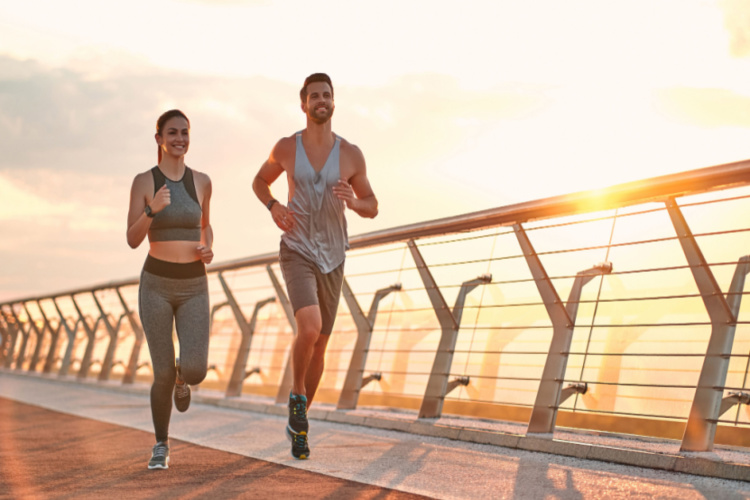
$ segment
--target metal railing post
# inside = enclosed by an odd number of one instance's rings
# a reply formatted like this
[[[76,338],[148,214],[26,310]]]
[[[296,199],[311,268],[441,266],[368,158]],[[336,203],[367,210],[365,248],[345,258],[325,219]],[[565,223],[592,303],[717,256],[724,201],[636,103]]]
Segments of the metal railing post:
[[[528,433],[551,433],[554,428],[562,386],[561,376],[567,363],[567,356],[560,354],[564,351],[558,348],[557,344],[565,344],[572,336],[574,325],[556,290],[521,224],[514,224],[513,229],[553,326],[552,339],[527,430]]]
[[[4,314],[0,313],[0,365],[4,365],[7,353],[7,350],[10,343],[10,328],[5,319]]]
[[[245,318],[243,313],[224,277],[222,272],[218,272],[217,277],[227,299],[226,303],[218,304],[214,306],[214,313],[221,307],[225,305],[229,305],[236,323],[240,329],[240,345],[237,351],[233,365],[233,370],[225,394],[226,397],[235,396],[239,396],[241,392],[241,387],[245,377],[245,370],[247,358],[250,349],[252,332],[249,324]],[[241,369],[238,367],[239,361],[245,351],[247,351]]]
[[[362,387],[364,371],[371,338],[380,301],[392,292],[402,289],[400,282],[389,287],[377,290],[374,296],[367,316],[365,316],[359,304],[346,279],[343,282],[342,292],[354,320],[357,331],[357,337],[345,380],[337,404],[337,409],[355,409],[357,405],[359,394]]]
[[[225,393],[226,397],[235,397],[241,395],[243,382],[248,376],[246,369],[247,362],[251,347],[251,343],[257,321],[257,317],[260,310],[266,305],[276,301],[276,297],[271,297],[258,302],[255,306],[250,322],[245,319],[244,315],[231,290],[224,279],[222,273],[218,273],[218,278],[224,291],[236,321],[240,328],[242,339],[233,366],[233,370]]]
[[[676,201],[672,197],[665,202],[671,220],[711,322],[711,333],[681,446],[681,451],[712,451],[716,429],[726,379],[736,326],[736,313],[725,298]],[[744,289],[747,262],[744,256],[737,267],[731,287],[730,293],[736,294]],[[739,310],[740,295],[732,295],[734,306]]]
[[[243,337],[237,355],[228,387],[227,386],[226,397],[240,396],[242,391],[242,386],[247,377],[253,373],[260,373],[258,369],[247,371],[247,361],[249,357],[252,337],[255,331],[257,321],[257,317],[261,309],[266,305],[276,301],[276,297],[271,297],[257,303],[255,307],[250,321],[248,325],[248,331],[246,335],[243,330]]]
[[[97,380],[104,381],[109,379],[114,363],[114,357],[116,350],[119,336],[119,332],[123,318],[127,315],[127,311],[120,316],[116,325],[112,325],[99,300],[96,295],[96,291],[92,291],[91,293],[95,303],[100,313],[100,319],[104,324],[109,335],[109,341],[105,356],[102,362],[101,370]]]
[[[6,332],[6,340],[4,344],[5,349],[4,353],[3,366],[6,368],[10,368],[14,358],[15,345],[16,343],[18,333],[18,329],[14,319],[10,318],[6,312],[4,306],[0,308],[0,314],[5,324]]]
[[[412,238],[407,243],[439,323],[441,328],[441,335],[418,416],[420,418],[432,418],[440,416],[448,383],[448,375],[450,371],[459,326],[456,321],[425,262],[415,242]]]
[[[60,369],[58,373],[59,376],[67,376],[72,360],[72,354],[75,348],[78,326],[81,321],[80,319],[74,322],[74,326],[71,328],[68,323],[57,302],[57,296],[52,299],[61,322],[65,330],[68,340],[65,352],[63,356]]]
[[[23,328],[23,324],[14,309],[12,303],[10,306],[11,315],[13,316],[19,332],[22,338],[21,344],[18,352],[16,356],[15,369],[18,370],[22,370],[26,355],[26,351],[31,328],[30,324],[27,328]],[[28,323],[31,323],[30,319]]]
[[[50,343],[42,370],[42,373],[50,373],[54,365],[58,347],[59,335],[62,325],[58,323],[57,327],[53,328],[41,305],[41,301],[37,300],[37,304],[45,324],[45,326],[50,333]]]
[[[611,271],[611,264],[603,264],[578,273],[569,296],[567,307],[563,305],[555,288],[521,224],[514,224],[513,229],[553,326],[553,333],[535,401],[526,432],[543,434],[552,433],[554,429],[559,405],[562,397],[563,385],[570,347],[578,309],[578,305],[583,286],[595,277]]]
[[[449,376],[456,344],[465,299],[470,290],[483,283],[487,283],[492,279],[485,276],[464,283],[457,297],[454,311],[450,310],[440,290],[422,256],[413,238],[407,242],[431,303],[441,327],[441,336],[419,413],[419,418],[436,418],[441,416],[444,400],[449,388]]]
[[[297,332],[296,322],[291,304],[280,282],[273,271],[271,265],[267,265],[266,268],[283,310],[292,329],[294,338],[296,338]],[[294,344],[292,343],[285,365],[275,401],[278,404],[287,402],[289,398],[289,393],[293,384],[293,367],[292,365]]]
[[[85,332],[88,339],[84,354],[81,360],[79,371],[77,377],[80,378],[87,378],[91,364],[91,360],[95,344],[95,333],[99,323],[99,319],[96,320],[93,327],[89,326],[76,300],[75,295],[70,295],[73,304],[79,316],[79,320],[83,326]]]
[[[36,367],[38,363],[41,352],[45,328],[40,329],[36,326],[36,322],[32,316],[27,306],[27,302],[23,302],[23,307],[26,313],[32,328],[36,335],[37,339],[33,354],[30,362],[28,371],[36,372]]]
[[[13,312],[13,305],[12,303],[8,304],[8,307],[9,312],[4,312],[7,324],[11,325],[11,336],[9,349],[5,364],[5,367],[10,369],[14,364],[18,355],[17,353],[19,341],[19,336],[22,337],[21,330],[22,330],[21,326],[18,322],[17,316]]]
[[[135,317],[135,313],[132,311],[122,295],[120,287],[116,287],[115,290],[123,308],[125,316],[128,320],[135,338],[132,350],[127,364],[125,368],[125,372],[122,381],[123,384],[133,384],[139,367],[138,362],[140,352],[145,336],[144,332],[140,324]]]
[[[4,367],[10,369],[15,357],[15,353],[18,335],[21,330],[21,328],[15,315],[3,312],[6,322],[10,328],[10,338],[7,352],[4,364]],[[12,313],[12,304],[9,304],[9,308]]]

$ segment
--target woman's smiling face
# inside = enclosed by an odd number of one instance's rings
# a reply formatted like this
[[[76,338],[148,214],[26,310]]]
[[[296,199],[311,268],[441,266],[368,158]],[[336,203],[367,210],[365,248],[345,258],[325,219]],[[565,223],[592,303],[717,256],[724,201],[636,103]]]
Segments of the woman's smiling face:
[[[176,157],[184,156],[188,151],[190,139],[189,134],[190,129],[188,121],[184,117],[176,116],[169,119],[165,124],[160,134],[156,134],[156,140],[164,154]]]

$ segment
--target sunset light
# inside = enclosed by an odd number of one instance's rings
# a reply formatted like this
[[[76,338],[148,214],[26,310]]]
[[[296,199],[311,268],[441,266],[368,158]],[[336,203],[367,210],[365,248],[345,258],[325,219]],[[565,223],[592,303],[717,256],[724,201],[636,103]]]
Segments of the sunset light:
[[[376,221],[351,220],[350,235],[365,232],[744,159],[748,157],[750,53],[746,36],[747,3],[730,0],[599,2],[588,0],[565,2],[468,1],[457,5],[428,2],[309,2],[164,0],[121,3],[90,1],[0,2],[0,144],[4,153],[0,165],[0,228],[15,236],[0,243],[12,271],[3,275],[0,296],[9,297],[136,275],[144,257],[124,243],[125,210],[130,179],[154,164],[153,125],[163,110],[177,106],[191,117],[193,139],[187,163],[211,174],[214,184],[213,211],[218,261],[275,250],[277,232],[249,190],[252,177],[277,139],[304,127],[297,94],[303,77],[320,70],[332,75],[336,91],[335,131],[359,146],[367,157],[368,174],[379,195],[381,212]]]
[[[130,0],[0,0],[0,391],[0,458],[13,474],[0,485],[14,498],[129,496],[239,498],[565,498],[739,498],[750,492],[750,22],[750,0],[465,0],[458,2],[415,0]],[[325,478],[338,481],[331,491],[319,486]]]

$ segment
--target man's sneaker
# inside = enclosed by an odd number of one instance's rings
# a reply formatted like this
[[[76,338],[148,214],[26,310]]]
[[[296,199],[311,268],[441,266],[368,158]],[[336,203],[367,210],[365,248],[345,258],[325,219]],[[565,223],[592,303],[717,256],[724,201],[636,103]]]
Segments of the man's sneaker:
[[[290,393],[289,405],[289,414],[288,425],[286,430],[287,436],[292,443],[292,455],[298,459],[305,459],[309,457],[310,451],[307,442],[307,437],[309,426],[306,413],[307,399],[305,395],[294,395]]]
[[[181,376],[179,357],[176,361],[177,375],[177,379],[182,381],[182,383],[175,383],[174,394],[174,401],[176,409],[180,412],[185,412],[189,407],[191,399],[191,393],[189,385],[185,383]]]
[[[288,405],[289,411],[288,427],[293,434],[304,432],[306,434],[309,429],[307,417],[307,398],[303,395],[294,395],[290,393],[290,397]]]
[[[169,446],[167,442],[158,442],[153,447],[151,459],[149,461],[148,465],[148,469],[168,469],[169,457]]]
[[[310,450],[308,446],[307,433],[303,431],[299,433],[294,433],[288,426],[286,429],[287,438],[292,442],[292,448],[291,452],[293,457],[301,460],[309,458],[310,454]]]

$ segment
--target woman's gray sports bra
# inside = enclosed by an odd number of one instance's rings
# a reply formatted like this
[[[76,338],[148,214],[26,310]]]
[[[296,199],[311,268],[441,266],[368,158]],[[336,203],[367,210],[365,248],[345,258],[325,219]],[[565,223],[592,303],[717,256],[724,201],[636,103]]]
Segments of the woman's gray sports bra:
[[[196,192],[192,170],[186,166],[183,178],[178,181],[173,181],[165,177],[156,165],[151,170],[154,180],[154,194],[166,184],[170,192],[170,204],[154,216],[148,233],[150,241],[201,241],[201,226],[202,210]]]

